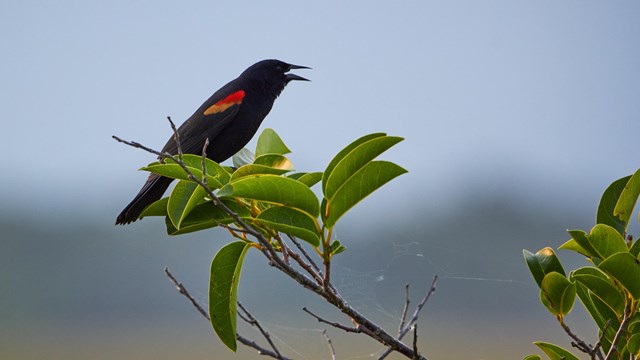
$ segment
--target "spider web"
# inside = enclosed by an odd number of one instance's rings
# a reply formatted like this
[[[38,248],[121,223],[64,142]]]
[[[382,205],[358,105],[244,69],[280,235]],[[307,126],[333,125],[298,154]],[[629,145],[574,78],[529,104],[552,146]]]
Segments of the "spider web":
[[[440,284],[451,281],[492,282],[506,283],[519,282],[513,279],[472,276],[456,271],[456,265],[452,264],[450,256],[430,256],[428,250],[438,249],[458,258],[458,262],[464,262],[466,257],[484,258],[476,253],[460,251],[454,247],[423,244],[417,241],[391,242],[389,251],[383,252],[382,258],[387,260],[379,268],[363,270],[341,263],[332,263],[332,282],[347,303],[384,328],[392,335],[397,335],[397,328],[401,320],[401,314],[404,303],[404,284],[411,283],[410,294],[411,304],[407,318],[410,317],[415,307],[424,296],[431,283],[433,275],[438,274]],[[254,314],[268,331],[279,350],[286,356],[298,359],[331,359],[331,353],[322,331],[326,328],[333,337],[332,341],[339,359],[377,359],[386,348],[378,344],[371,346],[370,340],[354,351],[355,346],[339,346],[335,337],[352,339],[358,335],[349,334],[345,336],[342,330],[333,329],[330,325],[317,323],[309,317],[305,323],[318,325],[313,327],[285,326],[286,321],[277,323],[261,320],[259,314]],[[333,311],[316,312],[320,317],[328,313],[327,320],[335,321],[348,326],[352,325],[346,318]],[[242,331],[251,338],[263,343],[261,336],[255,329],[243,327]],[[420,320],[428,316],[429,302],[421,313]],[[407,268],[418,269],[407,276]],[[393,290],[392,296],[386,296]]]

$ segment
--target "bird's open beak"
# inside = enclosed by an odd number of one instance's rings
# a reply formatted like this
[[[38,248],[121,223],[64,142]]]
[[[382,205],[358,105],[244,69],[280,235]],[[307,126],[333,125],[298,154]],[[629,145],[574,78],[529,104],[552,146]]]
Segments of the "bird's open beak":
[[[286,79],[287,83],[290,81],[295,80],[306,81],[310,81],[310,80],[292,73],[287,73],[286,75]],[[289,68],[290,70],[297,69],[311,69],[310,67],[295,65],[289,64]]]

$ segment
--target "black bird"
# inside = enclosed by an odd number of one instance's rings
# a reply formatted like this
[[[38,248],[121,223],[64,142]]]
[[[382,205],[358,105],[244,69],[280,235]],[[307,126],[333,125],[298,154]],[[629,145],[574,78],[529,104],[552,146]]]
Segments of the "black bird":
[[[200,154],[204,145],[205,139],[209,138],[209,144],[206,151],[207,157],[217,162],[225,161],[245,146],[255,134],[263,120],[270,111],[275,100],[291,80],[309,80],[287,72],[293,69],[309,69],[308,67],[289,64],[278,60],[263,60],[249,67],[237,78],[231,81],[218,90],[198,108],[198,110],[177,129],[182,150],[186,154]],[[146,207],[161,198],[173,179],[151,174],[141,190],[117,217],[116,224],[127,224],[137,220]],[[161,151],[177,155],[177,146],[173,135]]]

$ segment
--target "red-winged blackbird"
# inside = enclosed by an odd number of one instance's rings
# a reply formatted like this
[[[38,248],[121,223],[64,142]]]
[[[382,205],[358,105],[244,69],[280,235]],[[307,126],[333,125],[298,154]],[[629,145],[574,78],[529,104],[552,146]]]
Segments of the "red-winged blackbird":
[[[292,69],[308,69],[308,67],[289,64],[278,60],[263,60],[249,67],[237,78],[226,84],[201,105],[199,109],[178,128],[179,139],[183,154],[200,154],[204,145],[205,139],[209,138],[209,144],[206,150],[207,157],[217,162],[224,161],[243,148],[255,134],[263,120],[270,111],[275,100],[291,80],[309,80],[294,74],[286,73]],[[142,212],[147,206],[161,198],[173,179],[151,174],[141,190],[117,217],[116,224],[127,224],[137,220]],[[177,155],[177,146],[173,135],[161,151]]]

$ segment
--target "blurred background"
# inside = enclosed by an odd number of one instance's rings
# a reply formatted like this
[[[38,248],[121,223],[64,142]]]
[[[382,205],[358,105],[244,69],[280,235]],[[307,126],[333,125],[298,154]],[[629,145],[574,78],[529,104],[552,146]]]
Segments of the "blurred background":
[[[609,183],[640,168],[638,153],[640,3],[632,1],[470,1],[338,2],[179,2],[138,0],[134,1],[3,1],[0,5],[0,88],[2,139],[5,155],[0,186],[0,359],[257,359],[255,352],[242,348],[234,356],[218,342],[210,327],[168,281],[162,270],[165,265],[205,304],[210,259],[231,237],[214,229],[189,236],[167,237],[162,220],[153,218],[122,227],[114,226],[115,217],[136,193],[147,175],[135,170],[154,160],[152,155],[114,142],[112,134],[160,149],[171,134],[166,115],[181,123],[214,91],[259,59],[274,58],[314,68],[296,72],[313,82],[289,84],[262,126],[274,128],[294,152],[291,159],[300,171],[321,171],[337,151],[360,135],[377,131],[407,138],[383,157],[410,170],[352,210],[337,228],[337,235],[349,250],[336,258],[335,282],[351,304],[394,333],[399,321],[405,283],[410,283],[412,304],[418,304],[435,274],[440,275],[437,291],[422,313],[419,325],[420,351],[431,359],[515,359],[536,351],[531,341],[543,340],[569,347],[568,339],[539,302],[538,291],[522,259],[522,248],[534,251],[546,245],[557,247],[567,239],[566,228],[591,229],[600,196]],[[330,319],[349,322],[273,269],[255,251],[246,258],[239,298],[269,330],[286,356],[303,359],[327,359],[330,354],[321,332],[324,327],[301,311],[303,305]],[[382,350],[377,343],[329,328],[339,359],[375,358]],[[584,340],[595,342],[595,332],[578,306],[567,322]],[[567,267],[584,263],[581,258],[561,252]],[[251,329],[241,326],[243,335],[260,339]]]

